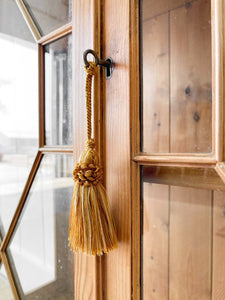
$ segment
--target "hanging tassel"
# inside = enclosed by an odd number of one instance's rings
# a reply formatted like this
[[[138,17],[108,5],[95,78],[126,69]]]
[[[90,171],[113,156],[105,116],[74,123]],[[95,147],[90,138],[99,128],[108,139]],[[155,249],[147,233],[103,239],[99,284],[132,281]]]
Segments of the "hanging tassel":
[[[91,92],[92,84],[92,78],[96,73],[97,66],[93,62],[89,62],[89,67],[85,66],[86,76],[86,101],[87,123],[87,135],[88,139],[86,144],[86,148],[80,157],[73,171],[73,178],[75,183],[70,212],[69,237],[69,244],[71,249],[75,252],[85,252],[89,255],[102,255],[103,253],[107,253],[111,250],[118,247],[117,242],[117,238],[114,225],[113,220],[110,214],[109,205],[105,189],[102,184],[103,176],[103,171],[99,161],[99,157],[95,149],[95,142],[93,138],[91,138],[92,130],[92,124],[91,120],[92,114]]]

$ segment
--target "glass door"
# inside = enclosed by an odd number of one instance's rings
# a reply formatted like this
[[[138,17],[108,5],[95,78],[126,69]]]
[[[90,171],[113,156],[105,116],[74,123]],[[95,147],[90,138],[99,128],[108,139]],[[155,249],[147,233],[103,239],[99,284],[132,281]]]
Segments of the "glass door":
[[[152,299],[223,300],[225,271],[223,255],[225,247],[224,236],[225,166],[224,161],[223,72],[224,5],[222,0],[192,0],[159,0],[113,0],[73,1],[73,10],[70,1],[45,1],[38,3],[34,1],[1,1],[0,43],[3,54],[0,59],[4,71],[1,76],[0,125],[1,144],[0,151],[1,186],[0,191],[0,288],[5,291],[4,300],[12,298],[12,292],[15,299],[90,299],[97,300]],[[94,103],[95,136],[104,167],[104,180],[117,230],[119,248],[101,257],[89,257],[84,254],[72,254],[68,248],[67,236],[69,208],[73,186],[71,173],[74,160],[78,159],[86,141],[85,120],[84,80],[82,53],[89,48],[94,49],[101,58],[111,57],[116,63],[111,80],[105,80],[104,73],[100,69],[95,81]]]
[[[223,147],[223,142],[218,129],[222,121],[218,117],[220,102],[223,95],[218,93],[220,82],[220,71],[224,66],[217,64],[222,41],[217,38],[221,31],[222,10],[220,1],[201,0],[191,1],[157,1],[143,0],[140,4],[140,75],[141,81],[140,96],[140,153],[135,156],[135,161],[140,164],[141,179],[140,208],[140,299],[189,299],[223,299],[224,290],[222,282],[225,280],[224,263],[217,261],[225,249],[224,230],[225,221],[224,217],[225,187],[224,181],[218,168],[223,168],[223,155],[219,154]]]
[[[67,244],[69,211],[73,187],[71,175],[73,164],[72,97],[72,1],[28,1],[1,0],[0,5],[0,42],[1,46],[0,99],[0,235],[0,296],[1,300],[18,299],[74,299],[74,257]]]
[[[105,0],[102,6],[102,57],[111,56],[115,62],[115,68],[112,78],[103,84],[103,147],[105,162],[105,180],[118,232],[119,248],[101,259],[102,274],[102,286],[104,299],[153,299],[157,300],[168,299],[173,300],[224,299],[225,266],[220,259],[225,248],[224,231],[224,203],[225,199],[224,152],[223,86],[224,60],[223,48],[224,26],[224,1],[197,0],[191,1],[178,0],[170,1],[166,0],[116,1]]]

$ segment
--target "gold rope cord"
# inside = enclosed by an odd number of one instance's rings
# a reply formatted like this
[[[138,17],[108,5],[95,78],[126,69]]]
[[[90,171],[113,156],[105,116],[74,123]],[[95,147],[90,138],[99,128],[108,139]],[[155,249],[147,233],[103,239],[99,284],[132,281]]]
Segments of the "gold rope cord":
[[[92,131],[92,105],[91,101],[92,93],[92,77],[96,75],[97,71],[97,67],[94,62],[89,62],[89,66],[87,67],[86,65],[84,68],[87,74],[86,77],[85,95],[86,99],[86,113],[87,121],[86,119],[87,125],[87,135],[89,141],[91,139]]]

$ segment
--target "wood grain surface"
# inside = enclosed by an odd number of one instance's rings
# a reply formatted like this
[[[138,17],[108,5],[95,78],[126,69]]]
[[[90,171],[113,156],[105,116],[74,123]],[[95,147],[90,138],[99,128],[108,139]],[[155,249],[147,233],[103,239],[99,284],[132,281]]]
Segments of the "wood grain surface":
[[[73,80],[74,84],[73,89],[73,97],[74,101],[73,110],[74,121],[73,125],[74,155],[74,162],[78,161],[79,157],[85,146],[86,138],[86,122],[85,115],[86,117],[85,106],[85,73],[83,69],[84,64],[83,61],[83,52],[87,49],[94,47],[94,23],[94,12],[95,0],[82,1],[73,1],[73,18],[72,22],[73,30]],[[98,278],[96,268],[97,263],[95,257],[87,256],[84,254],[75,254],[75,266],[74,275],[75,279],[74,290],[75,300],[97,300],[98,298],[96,286],[97,286]]]
[[[213,226],[212,219],[212,214],[213,208],[212,203],[213,195],[211,190],[196,189],[192,188],[172,186],[161,184],[153,184],[145,181],[143,187],[143,290],[143,299],[170,299],[175,300],[186,299],[190,300],[211,299],[211,289],[212,263],[216,254],[212,257],[212,230]],[[224,269],[222,264],[222,273]]]
[[[170,72],[171,84],[171,132],[170,137],[171,143],[170,148],[170,152],[203,152],[210,153],[212,150],[212,94],[211,71],[211,33],[210,0],[199,0],[190,4],[188,8],[185,6],[172,11],[170,18],[171,33],[170,50],[171,59],[170,64],[171,68]]]
[[[154,1],[155,5],[149,1],[143,1],[143,2],[143,14],[146,15],[146,10],[153,11],[155,6],[164,4],[165,10],[149,18],[143,20],[142,24],[143,70],[143,152],[154,153],[211,153],[213,149],[212,140],[212,108],[212,88],[211,27],[211,0],[201,0],[191,1],[187,3],[183,1]]]
[[[169,91],[169,61],[168,20],[169,22],[168,14],[164,14],[144,22],[142,27],[143,43],[143,123],[143,152],[162,152],[166,153],[169,152],[169,116],[170,112]]]
[[[113,300],[118,300],[131,299],[131,209],[130,174],[131,170],[130,165],[130,116],[129,73],[130,69],[129,64],[129,1],[122,0],[105,0],[103,8],[103,57],[111,56],[115,63],[115,67],[112,78],[105,83],[104,114],[103,124],[105,128],[104,132],[105,150],[105,165],[106,187],[110,200],[112,210],[118,234],[119,246],[118,250],[113,251],[103,258],[103,291],[104,299]]]
[[[169,243],[169,186],[165,185],[152,184],[147,182],[143,183],[143,258],[143,299],[166,300],[168,299],[169,287],[169,251],[168,247]]]
[[[212,300],[221,300],[225,299],[225,262],[224,258],[225,248],[225,193],[216,191],[214,193],[214,198],[213,221],[213,242],[212,246],[213,252],[213,259],[212,282]]]
[[[175,9],[179,7],[184,6],[187,1],[183,0],[144,0],[143,3],[143,20],[146,20],[156,16],[158,16],[167,12]],[[192,1],[188,1],[188,3],[195,1],[196,0],[190,0]]]
[[[212,192],[207,190],[196,189],[181,187],[171,187],[170,196],[170,211],[169,256],[169,272],[170,276],[169,281],[169,298],[175,300],[185,299],[198,300],[207,300],[211,299],[211,240],[212,222],[211,218],[212,212]]]

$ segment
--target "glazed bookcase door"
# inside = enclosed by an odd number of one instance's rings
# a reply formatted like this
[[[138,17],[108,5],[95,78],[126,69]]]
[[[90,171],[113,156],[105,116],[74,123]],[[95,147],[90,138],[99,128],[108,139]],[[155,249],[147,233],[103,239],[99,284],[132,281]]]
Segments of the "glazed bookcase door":
[[[0,106],[0,130],[7,149],[0,149],[1,186],[0,195],[0,285],[5,287],[7,298],[24,299],[40,298],[44,300],[47,294],[51,299],[102,300],[153,299],[224,300],[225,269],[223,255],[225,248],[224,233],[225,221],[224,217],[225,189],[223,83],[224,4],[222,0],[158,0],[142,0],[38,1],[1,1],[5,18],[1,17],[0,38],[1,47],[10,58],[2,57],[1,64],[7,72],[8,80],[0,86],[4,99]],[[68,250],[67,237],[69,206],[73,186],[71,175],[73,161],[77,160],[85,144],[86,131],[84,91],[83,50],[93,48],[101,58],[112,57],[115,63],[112,79],[105,80],[104,73],[100,68],[94,84],[94,126],[95,136],[104,167],[104,180],[117,230],[119,248],[101,257],[91,257],[81,254],[73,254]],[[13,107],[17,107],[16,115],[8,113]],[[25,80],[29,78],[29,88],[24,88]],[[19,141],[17,136],[24,132],[23,141]],[[19,64],[25,60],[29,62],[26,67]],[[13,183],[17,180],[16,193]]]
[[[219,261],[225,247],[223,232],[224,224],[223,204],[225,200],[224,194],[223,105],[223,26],[224,6],[223,1],[198,0],[194,1],[172,0],[147,0],[137,1],[105,0],[92,2],[86,6],[77,1],[77,11],[82,7],[83,15],[77,14],[74,23],[74,28],[78,28],[77,35],[82,42],[83,31],[90,32],[89,41],[84,42],[77,48],[78,58],[85,47],[93,46],[101,57],[111,56],[116,64],[111,80],[104,80],[104,74],[100,72],[100,81],[96,83],[95,90],[100,92],[96,96],[95,119],[100,126],[96,126],[95,131],[104,162],[105,184],[109,195],[112,211],[116,224],[119,243],[119,249],[94,260],[81,255],[75,257],[76,280],[76,295],[78,299],[179,299],[224,299],[224,264]],[[87,10],[91,7],[93,11],[91,22],[95,25],[93,32],[88,31]],[[75,134],[77,140],[83,140],[83,126],[80,131]],[[76,77],[80,83],[81,74],[78,70]],[[77,110],[75,118],[79,119],[81,110]],[[81,96],[78,87],[76,93],[77,99]],[[84,31],[80,30],[77,24],[81,24]],[[84,112],[84,103],[80,108]]]
[[[140,286],[135,285],[138,276],[133,275],[133,283],[138,299],[223,299],[225,291],[222,282],[225,277],[218,259],[224,250],[225,244],[222,232],[225,224],[222,207],[225,200],[223,167],[223,94],[221,85],[223,76],[223,58],[221,50],[223,46],[223,21],[224,7],[222,1],[197,0],[193,1],[160,1],[142,0],[139,6],[139,46],[140,104],[139,108],[140,116],[140,148],[133,159],[140,165],[140,198],[132,198],[133,207],[139,207],[138,211],[133,212],[133,226],[136,218],[140,216],[140,230],[134,239],[133,249],[137,249],[136,242],[140,237],[140,265],[133,255],[133,266],[140,271]],[[133,111],[138,108],[132,103]],[[134,52],[138,50],[134,46]]]
[[[0,7],[1,80],[0,131],[1,138],[0,163],[0,294],[1,300],[20,299],[74,299],[74,257],[67,244],[69,210],[73,187],[71,176],[73,161],[72,96],[72,1],[27,1],[1,0]]]
[[[223,206],[225,201],[223,121],[223,65],[224,5],[223,1],[198,0],[194,1],[173,0],[112,1],[106,0],[102,2],[101,14],[102,26],[101,33],[103,57],[111,56],[115,62],[115,68],[112,78],[103,84],[102,122],[103,126],[102,139],[105,162],[106,186],[110,197],[113,214],[116,221],[119,243],[119,249],[102,258],[101,262],[103,299],[191,299],[223,299],[225,292],[223,284],[225,279],[224,264],[217,261],[225,249],[225,242],[223,232],[225,224]]]

